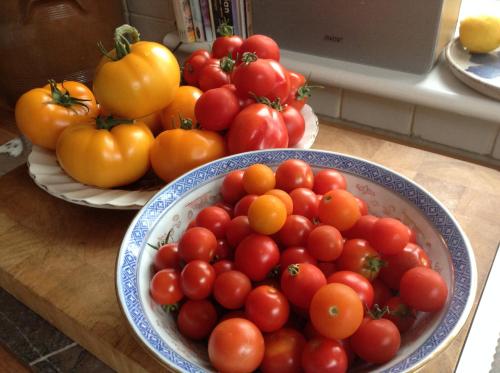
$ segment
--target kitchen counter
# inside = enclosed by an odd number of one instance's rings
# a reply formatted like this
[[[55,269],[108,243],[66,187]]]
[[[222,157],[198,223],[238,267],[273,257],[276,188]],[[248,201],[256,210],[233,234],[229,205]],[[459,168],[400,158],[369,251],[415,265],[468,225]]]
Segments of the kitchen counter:
[[[20,166],[0,178],[0,277],[0,286],[115,370],[122,372],[154,372],[164,370],[137,342],[122,315],[116,298],[114,280],[115,263],[122,237],[136,212],[130,211],[102,210],[75,205],[53,197],[37,187],[30,178],[25,166]],[[338,127],[334,124],[323,122],[314,148],[332,150],[368,159],[397,171],[412,179],[433,194],[454,214],[471,241],[478,265],[478,288],[482,289],[499,239],[500,197],[500,173],[494,169],[440,155]],[[467,324],[451,344],[421,371],[452,372],[457,363],[470,323],[470,316]]]

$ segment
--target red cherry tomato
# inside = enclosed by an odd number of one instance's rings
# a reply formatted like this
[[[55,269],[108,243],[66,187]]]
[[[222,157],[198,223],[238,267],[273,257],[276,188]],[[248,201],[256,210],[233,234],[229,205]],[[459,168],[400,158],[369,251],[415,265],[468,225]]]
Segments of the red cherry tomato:
[[[263,335],[256,326],[251,322],[245,319],[239,318],[232,318],[224,321],[217,325],[212,332],[209,338],[208,347],[208,353],[211,364],[220,372],[243,373],[247,373],[252,372],[259,367],[263,359],[265,347]]]
[[[226,211],[232,220],[233,214],[233,208],[232,204],[230,204],[224,201],[218,201],[220,202],[216,202],[213,206],[222,208],[222,209]]]
[[[201,70],[199,74],[198,83],[200,89],[205,92],[211,89],[218,88],[230,83],[231,80],[230,75],[233,69],[234,64],[233,60],[226,57],[206,64]]]
[[[217,240],[217,247],[215,251],[214,258],[215,261],[218,261],[222,259],[231,259],[234,255],[234,253],[231,247],[225,238],[223,238]]]
[[[331,225],[342,231],[346,230],[354,226],[354,225],[361,216],[360,210],[355,198],[352,194],[347,191],[340,189],[336,189],[328,192],[324,195],[319,204],[318,211],[318,215],[321,222]]]
[[[384,264],[377,251],[372,248],[366,240],[358,239],[352,239],[346,241],[344,244],[341,256],[337,259],[336,263],[339,270],[347,270],[356,272],[362,275],[371,281],[377,277],[381,268]]]
[[[232,219],[228,224],[226,230],[226,236],[228,244],[233,248],[237,247],[240,242],[247,236],[252,233],[249,222],[248,217],[244,215],[240,215]]]
[[[264,104],[256,103],[247,106],[236,115],[229,129],[227,136],[227,142],[229,153],[234,154],[254,150],[277,148],[284,148],[288,147],[288,133],[282,116],[278,111]]]
[[[314,338],[307,342],[302,355],[302,366],[305,372],[306,373],[343,373],[347,371],[348,365],[348,359],[343,347],[338,341],[321,337],[319,338]]]
[[[280,58],[280,52],[279,47],[275,41],[269,37],[264,35],[255,34],[251,36],[244,40],[241,46],[239,51],[241,55],[246,52],[255,53],[259,58],[264,59],[271,59],[279,62]]]
[[[195,107],[195,115],[198,122],[203,129],[217,131],[223,130],[229,127],[240,110],[239,101],[235,93],[229,89],[220,87],[218,88],[210,89],[202,94],[196,102]]]
[[[150,292],[151,296],[156,303],[162,305],[173,305],[180,301],[183,297],[183,294],[181,290],[178,271],[171,269],[164,269],[157,272],[153,277],[150,283]]]
[[[326,278],[336,271],[336,266],[334,262],[318,262],[316,265],[323,273],[324,274]]]
[[[302,138],[305,132],[305,120],[299,110],[292,106],[286,105],[281,112],[287,129],[289,140],[289,147],[296,145]]]
[[[425,251],[419,246],[409,242],[402,251],[395,255],[388,255],[382,257],[386,264],[380,271],[379,278],[387,285],[391,288],[396,290],[399,289],[401,278],[406,271],[414,267],[421,266],[431,268],[431,262]]]
[[[282,290],[290,302],[298,307],[307,310],[314,295],[319,288],[326,284],[326,279],[323,273],[314,265],[307,263],[291,264],[282,272],[280,285]]]
[[[336,189],[341,189],[345,190],[347,186],[346,180],[344,176],[338,171],[334,169],[326,169],[318,172],[314,177],[314,185],[313,189],[315,193],[321,195],[325,194],[330,191]]]
[[[199,73],[208,61],[210,57],[210,53],[205,50],[197,50],[190,55],[186,60],[184,64],[183,72],[183,76],[184,80],[188,85],[193,86],[198,86]]]
[[[212,330],[215,326],[217,321],[217,313],[215,308],[211,302],[207,300],[189,300],[181,306],[177,319],[177,325],[182,335],[195,340],[200,340],[208,337]]]
[[[290,192],[290,196],[293,202],[293,214],[297,215],[301,215],[306,217],[312,221],[316,219],[318,215],[318,209],[319,201],[316,195],[312,190],[305,188],[296,188]]]
[[[212,264],[212,268],[213,267],[216,274],[216,278],[221,273],[229,271],[234,270],[234,262],[231,261],[226,259],[222,259]]]
[[[280,254],[277,246],[273,240],[267,236],[258,234],[251,234],[243,239],[238,246],[235,253],[235,264],[237,269],[244,273],[253,281],[263,281],[269,273],[279,262],[279,258]]]
[[[371,215],[362,215],[358,220],[354,225],[354,226],[349,229],[342,232],[343,236],[350,239],[358,238],[360,239],[369,240],[371,236],[371,232],[374,224],[379,218],[375,216]]]
[[[290,83],[290,92],[285,104],[293,107],[300,111],[303,108],[307,101],[308,97],[310,97],[310,89],[307,89],[306,81],[305,77],[301,74],[293,71],[288,71]]]
[[[290,247],[281,252],[280,259],[280,273],[287,269],[289,265],[294,264],[305,263],[309,263],[314,265],[318,264],[317,263],[316,259],[309,254],[305,248],[301,247]]]
[[[192,260],[200,260],[210,262],[214,255],[217,247],[217,240],[214,234],[208,229],[201,227],[194,227],[185,231],[178,244],[179,255],[186,263]]]
[[[240,53],[240,49],[243,42],[242,37],[235,35],[229,36],[221,36],[216,38],[212,45],[212,56],[215,58],[221,58],[226,57],[230,55],[233,60],[237,59]]]
[[[245,302],[245,312],[247,319],[251,321],[263,332],[273,332],[278,330],[283,327],[288,320],[289,314],[289,305],[287,299],[280,291],[273,287],[267,285],[263,285],[255,288],[249,293]]]
[[[213,294],[218,303],[227,309],[232,309],[230,310],[241,308],[245,303],[247,297],[252,288],[251,280],[242,272],[234,270],[230,270],[219,274],[214,282]]]
[[[243,186],[243,180],[244,170],[234,170],[227,174],[224,179],[222,184],[220,190],[221,195],[224,201],[230,204],[234,204],[240,200],[246,193]]]
[[[310,166],[304,161],[296,159],[290,159],[281,163],[276,170],[276,188],[289,192],[297,188],[303,188],[312,189],[314,181],[314,175]]]
[[[168,268],[180,270],[180,257],[178,251],[178,247],[177,243],[167,243],[159,248],[156,253],[154,259],[153,265],[156,272],[160,270]]]
[[[223,209],[219,207],[214,206],[210,206],[201,210],[198,214],[196,218],[196,225],[199,227],[203,227],[208,229],[214,234],[216,238],[220,239],[225,237],[226,228],[231,219],[228,213]]]
[[[235,69],[232,78],[232,82],[235,86],[239,97],[265,97],[272,101],[279,99],[282,103],[288,97],[290,86],[289,78],[284,68],[280,63],[270,59],[253,59],[248,55],[243,55],[243,59],[248,58],[248,62],[244,62]]]
[[[371,282],[374,292],[374,300],[373,304],[384,305],[388,302],[388,301],[393,295],[391,291],[385,283],[383,283],[380,279],[376,278]]]
[[[291,215],[287,217],[287,218],[283,226],[277,234],[278,239],[280,244],[284,247],[300,246],[305,247],[307,243],[308,237],[314,226],[312,222],[307,218],[301,215]]]
[[[301,373],[301,356],[306,343],[304,336],[296,330],[289,328],[284,328],[269,334],[265,335],[265,349],[264,358],[260,367],[260,370],[264,373],[273,373],[277,372],[284,373]]]
[[[235,204],[234,211],[234,215],[235,217],[248,215],[248,210],[253,201],[254,201],[259,197],[256,195],[247,195],[242,198]]]
[[[385,305],[388,309],[388,313],[386,313],[383,317],[391,321],[395,324],[398,329],[400,333],[404,333],[412,327],[416,320],[416,311],[412,309],[402,302],[401,297],[391,297]]]
[[[408,227],[396,219],[384,217],[377,220],[373,226],[369,241],[372,247],[380,253],[384,255],[394,255],[400,253],[409,242],[409,234]]]
[[[354,352],[365,361],[378,364],[382,364],[392,359],[396,354],[399,349],[401,341],[400,334],[396,326],[390,320],[384,319],[372,319],[366,318],[356,332],[350,339],[350,345]]]
[[[366,202],[362,199],[358,197],[355,197],[356,200],[358,204],[360,211],[361,215],[364,216],[368,214],[369,213],[368,208],[368,206]]]
[[[407,227],[409,232],[409,242],[417,244],[415,243],[417,243],[416,238],[416,234],[415,230],[414,230],[409,227]]]
[[[313,257],[320,261],[334,261],[341,255],[343,247],[343,239],[341,233],[335,227],[327,225],[321,225],[314,228],[309,235],[307,242],[307,250]]]
[[[212,292],[215,279],[215,271],[209,263],[199,260],[193,260],[186,264],[181,273],[180,282],[181,290],[187,298],[194,300],[199,300],[207,298]]]
[[[346,285],[352,288],[359,296],[363,304],[365,309],[371,309],[373,304],[374,296],[374,291],[372,286],[370,282],[363,276],[355,272],[349,271],[339,271],[334,273],[327,278],[327,283],[341,283]]]
[[[441,275],[437,272],[429,268],[428,267],[415,267],[405,272],[400,281],[400,297],[404,303],[418,311],[431,312],[439,311],[444,305],[446,301],[448,293],[447,285]]]

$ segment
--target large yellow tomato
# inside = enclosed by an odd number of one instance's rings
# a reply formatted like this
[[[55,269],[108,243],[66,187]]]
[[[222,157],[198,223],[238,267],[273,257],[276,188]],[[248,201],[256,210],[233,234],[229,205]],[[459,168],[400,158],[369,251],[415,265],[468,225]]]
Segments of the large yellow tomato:
[[[146,124],[140,122],[126,123],[122,120],[116,120],[100,117],[95,120],[72,125],[65,129],[59,138],[56,149],[57,159],[66,173],[81,183],[106,188],[110,188],[129,184],[139,179],[149,170],[150,165],[149,154],[154,138]]]
[[[163,45],[153,42],[139,41],[139,35],[136,29],[128,25],[122,25],[115,30],[115,49],[105,54],[98,65],[93,83],[93,91],[98,102],[104,107],[106,111],[118,116],[126,118],[138,118],[148,115],[165,107],[173,100],[180,84],[180,68],[175,56]]]
[[[94,117],[98,116],[98,110],[95,98],[91,91],[82,83],[71,81],[67,81],[61,84],[57,84],[53,81],[49,81],[49,83],[42,88],[35,88],[25,93],[18,99],[15,109],[15,116],[17,125],[20,131],[34,144],[51,150],[55,150],[58,137],[65,128],[74,123]]]
[[[163,128],[167,130],[181,127],[181,118],[186,119],[190,119],[194,127],[197,123],[194,109],[198,98],[204,93],[199,89],[192,86],[181,86],[178,90],[172,102],[161,111],[161,117]]]
[[[157,136],[152,146],[150,155],[152,167],[155,173],[166,182],[169,182],[186,172],[194,168],[203,164],[222,157],[226,154],[224,139],[217,132],[193,129],[184,129],[180,128],[164,131]]]
[[[146,124],[150,129],[152,131],[153,135],[157,135],[158,134],[163,130],[161,116],[161,111],[158,111],[143,117],[139,118],[136,119],[137,122],[142,122]]]

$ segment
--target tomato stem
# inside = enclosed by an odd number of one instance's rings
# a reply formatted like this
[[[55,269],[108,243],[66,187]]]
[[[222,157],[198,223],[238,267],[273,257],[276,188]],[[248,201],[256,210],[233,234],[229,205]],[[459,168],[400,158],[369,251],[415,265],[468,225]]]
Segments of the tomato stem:
[[[180,128],[185,130],[189,130],[193,129],[193,124],[192,119],[182,117],[179,113]]]
[[[310,85],[306,83],[298,88],[295,95],[295,99],[299,101],[311,97],[311,93],[312,89],[323,88],[324,88],[324,86],[314,85]]]
[[[336,307],[338,306],[330,306],[329,310],[328,311],[329,315],[334,317],[338,316],[339,312],[338,308]]]
[[[176,302],[175,304],[163,305],[161,306],[163,310],[167,313],[172,313],[178,311],[179,307],[179,306]]]
[[[374,256],[367,256],[366,258],[366,262],[365,267],[371,274],[375,275],[379,272],[381,268],[387,265],[386,261],[377,256],[373,255]]]
[[[222,22],[217,29],[217,33],[224,37],[232,36],[234,35],[234,31],[233,27],[226,22]]]
[[[368,311],[368,315],[373,319],[378,319],[382,318],[385,314],[389,314],[390,312],[388,305],[382,308],[377,304],[375,304],[372,308],[372,309]]]
[[[77,105],[81,106],[85,108],[88,113],[90,110],[84,102],[91,101],[90,99],[82,99],[76,98],[71,96],[69,92],[64,86],[64,82],[61,84],[64,90],[64,92],[57,87],[57,83],[53,79],[49,79],[48,81],[51,90],[52,104],[56,104],[70,109],[73,105]]]
[[[135,122],[132,120],[127,119],[123,119],[113,118],[111,115],[107,117],[98,116],[96,119],[97,130],[98,129],[110,130],[114,127],[121,124],[131,124]]]
[[[128,54],[130,53],[130,46],[140,40],[140,35],[137,29],[127,24],[123,24],[115,29],[114,37],[115,51],[116,57],[113,57],[103,46],[102,42],[98,42],[97,45],[101,53],[108,58],[114,61],[120,60]]]
[[[293,277],[297,276],[299,272],[300,268],[300,264],[290,264],[287,269],[290,275]]]
[[[241,59],[242,63],[243,63],[247,65],[253,62],[255,62],[258,58],[258,57],[255,53],[249,52],[244,52]]]
[[[220,60],[219,65],[222,71],[229,73],[233,71],[235,64],[235,60],[234,60],[229,56],[225,57],[224,57]]]

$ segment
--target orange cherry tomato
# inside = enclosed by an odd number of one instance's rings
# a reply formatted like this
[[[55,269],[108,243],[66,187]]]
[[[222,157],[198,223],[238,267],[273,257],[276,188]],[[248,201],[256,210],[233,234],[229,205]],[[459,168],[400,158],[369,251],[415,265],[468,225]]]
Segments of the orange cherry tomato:
[[[164,130],[179,128],[181,125],[181,119],[187,119],[191,120],[194,129],[196,127],[197,121],[194,110],[197,100],[203,93],[200,89],[190,86],[180,86],[172,102],[167,106],[161,110],[161,119],[162,125]]]
[[[256,198],[251,204],[248,210],[248,217],[250,226],[255,232],[267,235],[273,234],[279,231],[285,223],[287,215],[287,211],[285,205],[279,198],[272,195],[263,195]]]
[[[243,177],[243,186],[245,190],[248,194],[253,194],[260,195],[265,193],[275,187],[276,182],[273,170],[269,167],[263,164],[255,164],[245,169]]]
[[[289,194],[282,190],[278,189],[273,189],[268,191],[264,194],[271,195],[272,195],[279,198],[284,204],[286,208],[287,214],[287,215],[291,215],[293,212],[293,201]]]
[[[341,189],[334,189],[324,195],[319,204],[319,218],[321,222],[331,225],[341,231],[347,230],[353,226],[361,216],[361,214],[358,203],[355,198],[351,193]]]

